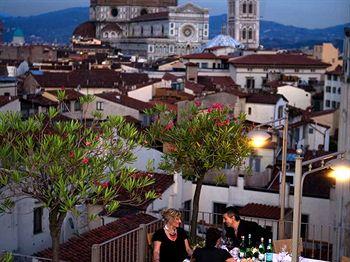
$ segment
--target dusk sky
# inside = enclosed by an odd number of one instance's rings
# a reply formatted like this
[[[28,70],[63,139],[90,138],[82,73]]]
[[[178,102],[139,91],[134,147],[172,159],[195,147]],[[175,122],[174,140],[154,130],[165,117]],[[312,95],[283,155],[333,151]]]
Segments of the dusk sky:
[[[350,0],[261,0],[261,15],[264,20],[268,20],[290,25],[311,28],[323,28],[340,24],[346,23],[350,21]],[[71,7],[84,6],[88,6],[90,0],[0,0],[0,12],[16,16],[28,16]],[[227,0],[179,0],[180,4],[191,2],[210,9],[210,15],[222,14],[226,12],[226,6]]]

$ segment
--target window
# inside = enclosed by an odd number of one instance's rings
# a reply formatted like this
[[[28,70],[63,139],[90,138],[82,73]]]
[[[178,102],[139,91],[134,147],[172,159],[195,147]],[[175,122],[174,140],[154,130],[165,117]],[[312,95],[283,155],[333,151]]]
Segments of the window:
[[[309,215],[302,214],[301,217],[301,229],[300,227],[301,236],[303,239],[307,238],[307,232],[309,219]]]
[[[251,2],[249,5],[249,13],[252,14],[253,12],[253,5]]]
[[[243,8],[243,12],[244,14],[247,13],[247,4],[245,3],[243,3],[242,10]]]
[[[251,156],[249,159],[249,165],[251,168],[253,172],[261,172],[261,157],[259,156]]]
[[[246,39],[246,35],[247,33],[245,27],[242,31],[242,39],[246,40],[244,39]]]
[[[299,69],[295,69],[294,72],[297,73],[299,72]]]
[[[251,29],[249,29],[248,34],[248,39],[251,39],[249,40],[253,39],[253,30]]]
[[[152,25],[151,27],[151,33],[152,37],[154,33],[154,29]]]
[[[119,12],[117,8],[113,8],[111,11],[111,15],[114,17],[117,17]]]
[[[255,87],[255,79],[251,77],[247,77],[249,78],[246,78],[246,88],[250,89],[254,89]]]
[[[337,106],[337,102],[336,101],[332,101],[332,107],[334,110]]]
[[[81,111],[81,106],[80,101],[75,101],[74,104],[74,110],[77,111]]]
[[[61,111],[64,112],[69,112],[69,107],[64,101],[61,105]]]
[[[337,92],[337,88],[335,87],[333,87],[333,94],[335,94]]]
[[[326,107],[328,107],[329,109],[330,105],[330,100],[326,100]]]
[[[250,106],[248,109],[248,115],[251,115],[252,113],[252,108]]]
[[[341,88],[339,86],[338,90],[338,94],[341,94]]]
[[[226,204],[220,203],[215,203],[214,201],[213,206],[213,224],[216,225],[221,225],[223,220],[223,215],[225,211],[226,207]]]
[[[330,86],[326,86],[326,91],[327,93],[331,93],[331,87]]]
[[[331,75],[327,75],[327,79],[330,80],[332,79],[332,76]]]
[[[5,96],[10,96],[10,93],[9,92],[5,92],[4,95]]]
[[[314,133],[314,129],[313,128],[309,128],[309,134],[313,134]]]
[[[101,111],[103,111],[103,102],[96,102],[96,110]]]
[[[33,234],[37,234],[42,232],[42,223],[43,211],[43,207],[36,207],[38,208],[34,208],[34,213],[33,211],[34,216],[33,217]]]
[[[184,204],[184,218],[183,216],[184,223],[189,223],[190,221],[191,204],[191,200],[187,200],[189,201],[185,201]]]
[[[333,81],[338,81],[338,76],[337,75],[333,75]]]
[[[284,106],[279,106],[278,109],[278,118],[282,118],[284,114],[283,115],[284,111]]]
[[[145,9],[142,9],[140,13],[141,15],[145,15],[149,13],[148,12],[147,9],[143,8]]]
[[[315,72],[316,70],[315,69],[311,69],[311,72]]]
[[[201,68],[206,69],[208,68],[208,63],[201,63]]]

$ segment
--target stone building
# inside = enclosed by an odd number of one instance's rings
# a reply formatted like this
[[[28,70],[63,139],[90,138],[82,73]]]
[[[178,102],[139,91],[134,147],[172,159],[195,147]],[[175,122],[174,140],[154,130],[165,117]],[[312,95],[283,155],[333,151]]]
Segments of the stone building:
[[[260,10],[259,5],[260,0],[228,0],[228,24],[227,26],[228,34],[234,38],[241,43],[245,45],[246,48],[251,49],[257,49],[259,46],[260,14]]]
[[[176,0],[155,0],[151,1],[139,0],[91,0],[90,11],[90,30],[86,30],[88,25],[85,23],[77,27],[73,35],[74,40],[94,37],[110,44],[121,51],[125,55],[134,55],[151,59],[156,59],[173,54],[181,55],[188,54],[195,51],[208,41],[209,33],[209,14],[208,10],[192,4],[186,4],[178,7]]]

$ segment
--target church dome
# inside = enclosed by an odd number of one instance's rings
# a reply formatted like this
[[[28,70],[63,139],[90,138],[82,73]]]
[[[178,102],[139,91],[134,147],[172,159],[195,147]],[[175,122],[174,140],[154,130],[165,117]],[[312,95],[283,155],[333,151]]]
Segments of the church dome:
[[[19,28],[17,28],[14,32],[13,37],[24,37],[24,35],[23,31]]]
[[[96,36],[96,27],[94,22],[85,22],[76,27],[73,33],[74,38],[75,37],[90,38],[95,38]]]
[[[221,46],[228,47],[238,48],[242,48],[243,46],[242,44],[230,36],[221,34],[219,35],[209,41],[206,45],[205,48],[209,48]]]

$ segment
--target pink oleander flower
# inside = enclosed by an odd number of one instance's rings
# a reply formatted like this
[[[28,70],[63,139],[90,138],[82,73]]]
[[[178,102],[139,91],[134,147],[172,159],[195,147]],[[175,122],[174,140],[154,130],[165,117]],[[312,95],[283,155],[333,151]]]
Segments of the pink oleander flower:
[[[165,126],[165,130],[171,130],[174,126],[174,122],[172,121],[171,121]]]

